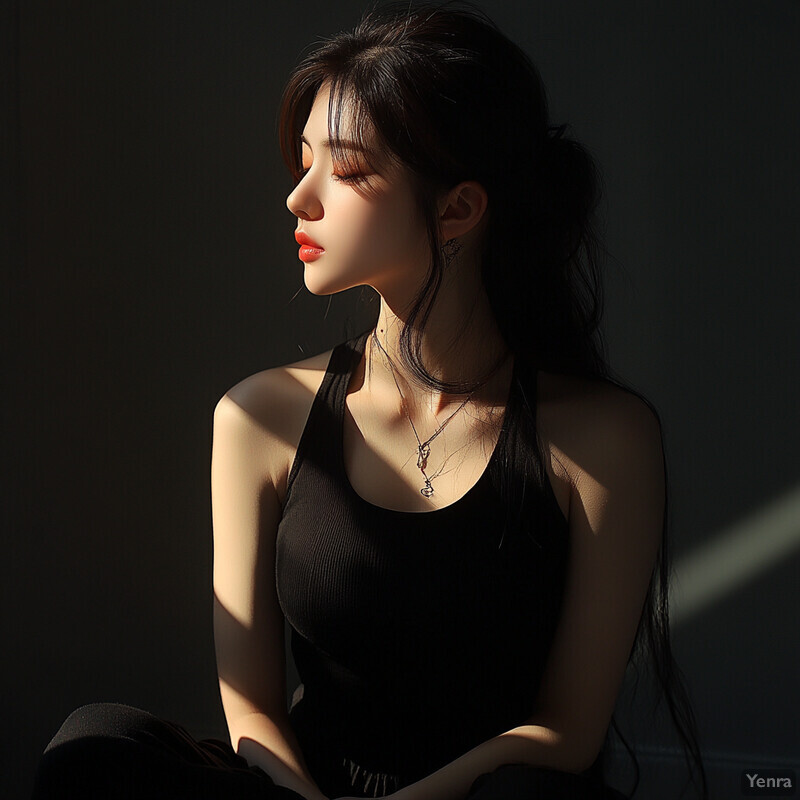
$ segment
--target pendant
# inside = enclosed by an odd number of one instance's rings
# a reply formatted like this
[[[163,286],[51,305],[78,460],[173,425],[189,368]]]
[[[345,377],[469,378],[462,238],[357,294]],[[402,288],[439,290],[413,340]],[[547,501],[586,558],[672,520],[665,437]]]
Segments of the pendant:
[[[431,497],[434,494],[434,490],[429,479],[426,478],[425,485],[421,490],[420,488],[420,493],[427,498]]]

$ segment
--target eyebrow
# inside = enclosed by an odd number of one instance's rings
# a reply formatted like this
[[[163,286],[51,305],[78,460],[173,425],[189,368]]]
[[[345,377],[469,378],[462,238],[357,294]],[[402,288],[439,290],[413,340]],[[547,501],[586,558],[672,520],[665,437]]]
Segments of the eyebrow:
[[[370,153],[371,151],[357,142],[350,140],[340,140],[339,145],[342,149],[347,150],[364,153]],[[321,145],[326,148],[330,149],[331,145],[330,139],[325,139],[321,141]],[[311,148],[311,145],[304,135],[300,135],[300,140]]]

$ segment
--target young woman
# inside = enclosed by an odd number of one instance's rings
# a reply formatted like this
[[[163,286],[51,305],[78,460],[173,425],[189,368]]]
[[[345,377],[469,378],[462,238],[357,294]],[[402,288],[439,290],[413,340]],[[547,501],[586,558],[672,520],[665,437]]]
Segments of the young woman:
[[[676,725],[706,785],[692,716],[669,645],[665,473],[659,419],[645,399],[611,379],[600,340],[600,247],[593,228],[599,181],[587,151],[550,124],[544,87],[531,61],[480,12],[466,5],[409,5],[406,1],[367,13],[355,30],[328,39],[298,66],[284,93],[280,126],[283,154],[297,182],[288,199],[307,288],[320,296],[368,285],[380,297],[377,318],[367,332],[313,358],[250,376],[225,393],[215,411],[212,475],[216,649],[222,699],[233,747],[218,740],[195,741],[183,728],[127,706],[98,703],[76,710],[47,749],[37,780],[38,797],[63,796],[65,782],[83,794],[124,783],[131,797],[391,797],[397,800],[493,800],[624,797],[603,782],[603,748],[627,664],[649,654]],[[291,624],[293,655],[302,683],[286,709],[284,618]]]

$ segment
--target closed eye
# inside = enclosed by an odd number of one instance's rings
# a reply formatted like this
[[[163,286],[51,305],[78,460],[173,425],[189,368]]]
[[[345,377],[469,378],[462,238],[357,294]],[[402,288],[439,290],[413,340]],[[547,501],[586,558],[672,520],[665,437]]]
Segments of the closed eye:
[[[367,176],[362,173],[353,173],[341,175],[339,174],[333,173],[332,178],[337,181],[348,183],[352,183],[363,182]],[[310,166],[299,170],[296,175],[296,181],[299,183],[310,170]]]
[[[365,174],[356,173],[345,175],[338,175],[334,173],[333,178],[335,180],[347,183],[355,183],[364,181],[366,178]]]

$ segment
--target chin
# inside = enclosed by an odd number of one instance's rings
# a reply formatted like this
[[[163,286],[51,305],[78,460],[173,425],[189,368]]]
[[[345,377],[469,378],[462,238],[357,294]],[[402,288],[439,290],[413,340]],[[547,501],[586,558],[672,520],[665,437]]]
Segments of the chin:
[[[321,279],[317,276],[309,276],[307,270],[304,276],[304,283],[308,291],[312,294],[318,296],[327,296],[339,293],[351,288],[357,284],[340,280]]]
[[[319,296],[327,296],[339,293],[355,287],[365,285],[367,281],[358,275],[355,270],[348,270],[346,274],[332,272],[318,267],[314,264],[307,264],[304,271],[304,284],[310,293]]]

